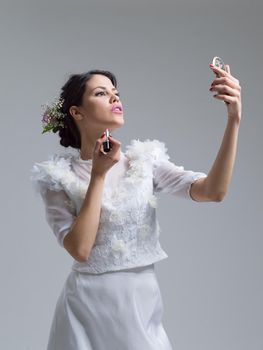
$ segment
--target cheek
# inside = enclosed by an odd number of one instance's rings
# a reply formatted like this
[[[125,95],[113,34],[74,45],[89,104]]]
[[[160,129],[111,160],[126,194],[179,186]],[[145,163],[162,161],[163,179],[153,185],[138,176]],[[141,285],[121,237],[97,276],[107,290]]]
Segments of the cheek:
[[[102,98],[99,98],[95,99],[89,102],[88,106],[87,108],[93,111],[101,111],[101,109],[107,110],[105,109],[107,109],[107,105],[108,101],[105,101],[107,100]]]
[[[91,116],[93,120],[104,120],[106,115],[109,116],[111,113],[110,109],[110,105],[107,106],[107,102],[106,101],[102,101],[102,98],[100,101],[92,102],[94,103],[89,103],[89,106],[87,106],[87,110],[89,115]]]
[[[104,114],[110,113],[110,106],[108,106],[106,101],[105,101],[99,100],[101,101],[97,101],[97,102],[93,107],[93,111],[96,116],[97,119],[102,119],[100,118],[106,115]]]

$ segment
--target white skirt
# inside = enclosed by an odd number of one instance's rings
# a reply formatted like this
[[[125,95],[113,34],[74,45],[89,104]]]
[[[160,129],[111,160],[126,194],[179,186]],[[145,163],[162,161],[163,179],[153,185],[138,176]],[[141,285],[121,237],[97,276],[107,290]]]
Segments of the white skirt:
[[[153,264],[147,266],[96,274],[84,273],[73,270],[69,273],[57,302],[50,331],[47,350],[172,350],[172,346],[162,325],[163,303]]]

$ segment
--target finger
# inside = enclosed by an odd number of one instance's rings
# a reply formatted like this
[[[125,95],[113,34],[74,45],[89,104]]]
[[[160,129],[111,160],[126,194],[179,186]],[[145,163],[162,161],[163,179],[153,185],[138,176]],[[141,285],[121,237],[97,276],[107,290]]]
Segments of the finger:
[[[103,140],[102,138],[101,138],[97,140],[95,144],[94,152],[97,153],[98,153],[101,148],[101,147]]]
[[[210,67],[213,71],[216,75],[217,73],[217,77],[227,77],[238,84],[239,84],[239,80],[234,77],[229,73],[226,71],[214,66],[212,68],[210,65]]]
[[[120,145],[121,143],[111,135],[109,137],[110,142],[111,141],[113,142],[111,143],[118,144]]]
[[[227,102],[230,103],[236,102],[236,96],[224,95],[214,95],[213,97],[217,99],[221,100],[227,103]]]
[[[114,151],[119,149],[121,145],[121,143],[117,140],[112,137],[110,137],[109,140],[111,145],[111,149]]]
[[[212,72],[216,75],[216,78],[219,78],[220,77],[219,73],[218,73],[215,71]]]
[[[120,147],[121,143],[117,140],[111,136],[109,138],[110,147],[110,151],[114,153],[117,152]],[[103,149],[103,145],[101,144],[100,148],[101,152],[108,155],[108,151],[106,154]],[[105,142],[106,141],[106,137],[103,138],[101,143]]]
[[[105,154],[103,150],[103,142],[107,141],[106,140],[106,134],[103,134],[96,142],[94,151],[97,153],[100,151],[101,151]]]
[[[227,85],[233,88],[235,88],[240,91],[240,85],[235,81],[229,77],[219,77],[221,78],[217,78],[211,83],[211,87],[213,87],[219,84]]]
[[[217,91],[217,92],[222,94],[223,93],[228,94],[232,96],[239,96],[240,92],[235,88],[229,87],[231,86],[223,85],[216,85],[212,87],[208,90],[213,91]]]
[[[234,81],[238,84],[239,84],[239,80],[235,78],[235,77],[231,75],[230,66],[228,65],[226,65],[228,74],[229,74],[229,78]]]
[[[231,76],[230,68],[231,67],[227,64],[226,66],[225,64],[226,70]]]
[[[108,157],[109,152],[104,151],[104,147],[103,143],[107,140],[104,140],[100,147],[100,151],[104,156],[105,154],[108,158],[109,156]],[[112,145],[110,142],[109,147],[110,145],[110,152],[112,149]]]
[[[210,67],[213,71],[214,73],[220,76],[227,76],[229,75],[228,72],[227,72],[224,70],[218,67],[211,65],[210,66]]]

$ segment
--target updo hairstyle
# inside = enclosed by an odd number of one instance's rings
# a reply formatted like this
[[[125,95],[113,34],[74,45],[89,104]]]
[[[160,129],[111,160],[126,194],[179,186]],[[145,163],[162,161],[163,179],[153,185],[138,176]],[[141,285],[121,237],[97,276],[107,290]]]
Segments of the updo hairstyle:
[[[71,115],[69,111],[71,106],[81,106],[83,101],[83,96],[85,92],[86,87],[86,83],[90,80],[93,74],[100,74],[105,76],[109,78],[116,89],[117,87],[117,80],[115,75],[109,71],[103,70],[95,69],[89,71],[85,73],[77,74],[72,74],[64,85],[61,89],[60,98],[64,100],[64,102],[61,108],[61,112],[65,115],[64,120],[64,127],[59,127],[58,131],[60,139],[60,144],[65,147],[71,146],[72,148],[79,149],[81,148],[81,140],[80,133],[74,119]]]

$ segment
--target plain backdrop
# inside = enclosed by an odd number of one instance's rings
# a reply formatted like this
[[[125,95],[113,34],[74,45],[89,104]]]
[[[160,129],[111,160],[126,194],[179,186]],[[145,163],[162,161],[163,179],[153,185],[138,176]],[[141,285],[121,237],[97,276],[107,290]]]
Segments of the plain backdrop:
[[[209,172],[219,149],[227,122],[227,111],[224,103],[213,98],[209,88],[214,76],[208,65],[214,56],[221,56],[231,69],[231,74],[239,80],[242,88],[242,117],[239,131],[237,155],[228,193],[222,202],[197,203],[168,195],[160,195],[157,209],[161,230],[160,242],[169,257],[155,265],[164,304],[163,324],[175,350],[263,350],[263,296],[262,179],[262,119],[263,5],[262,1],[212,0],[148,1],[144,0],[48,1],[1,0],[0,12],[1,64],[1,198],[1,249],[0,348],[6,350],[45,350],[56,301],[73,262],[72,257],[58,245],[52,232],[45,220],[43,203],[34,194],[30,180],[30,170],[34,163],[46,160],[52,153],[64,151],[56,134],[41,135],[41,104],[53,101],[70,74],[83,72],[96,68],[110,70],[116,74],[124,110],[125,125],[113,134],[122,144],[123,149],[133,139],[157,139],[165,143],[172,162],[191,170]]]

